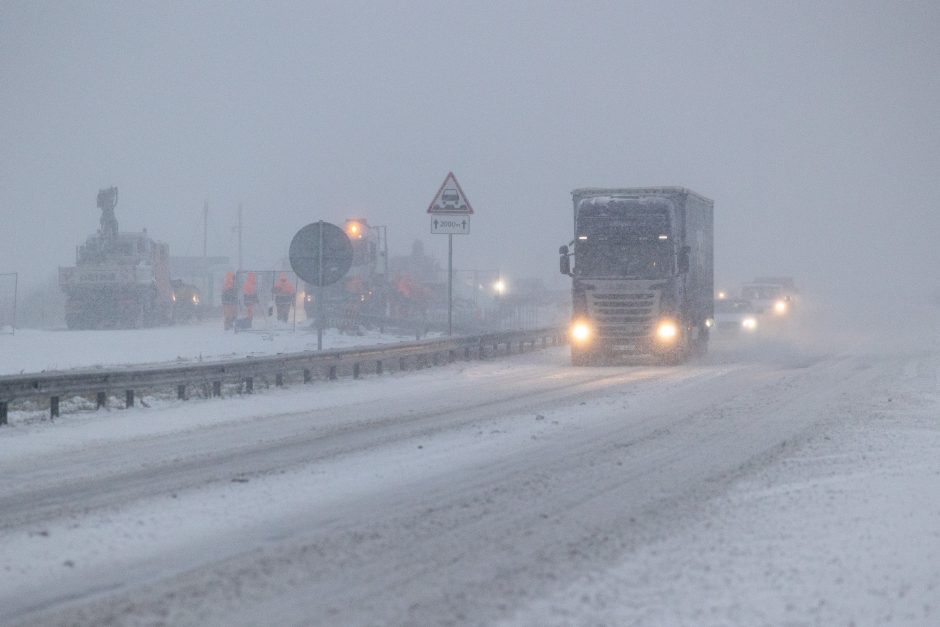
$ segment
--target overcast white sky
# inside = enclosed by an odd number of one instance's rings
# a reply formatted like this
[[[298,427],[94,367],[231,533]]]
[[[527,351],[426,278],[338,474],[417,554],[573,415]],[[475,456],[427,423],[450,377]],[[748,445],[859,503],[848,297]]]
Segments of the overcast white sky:
[[[121,190],[118,218],[123,230],[147,229],[177,254],[201,254],[201,206],[210,202],[210,254],[234,254],[232,227],[239,202],[246,208],[246,260],[255,267],[269,267],[286,254],[292,233],[308,222],[358,216],[388,226],[392,252],[404,252],[418,236],[444,260],[447,237],[430,235],[426,207],[449,169],[455,172],[476,210],[470,237],[455,237],[455,265],[461,268],[500,268],[509,276],[542,276],[558,287],[557,247],[571,239],[570,190],[580,186],[679,185],[693,188],[716,202],[716,259],[719,285],[761,274],[792,274],[808,288],[871,290],[873,279],[902,290],[940,286],[940,5],[936,2],[347,2],[28,2],[0,0],[0,271],[18,271],[26,283],[54,276],[57,266],[72,264],[76,245],[98,227],[97,189],[116,184]]]

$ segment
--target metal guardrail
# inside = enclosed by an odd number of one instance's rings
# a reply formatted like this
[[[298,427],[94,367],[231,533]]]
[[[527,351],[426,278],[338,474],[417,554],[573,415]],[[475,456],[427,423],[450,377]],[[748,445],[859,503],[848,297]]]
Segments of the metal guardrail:
[[[358,378],[365,369],[381,375],[388,361],[394,362],[398,370],[406,370],[410,360],[418,365],[424,360],[435,366],[443,358],[443,363],[451,363],[459,357],[466,359],[486,357],[489,349],[492,355],[499,353],[501,347],[511,354],[515,345],[521,353],[527,347],[554,345],[564,342],[564,334],[560,329],[554,327],[525,331],[512,331],[383,345],[319,351],[308,351],[256,357],[236,358],[198,363],[145,365],[108,368],[91,368],[0,376],[0,425],[7,424],[10,404],[15,401],[39,398],[50,398],[50,417],[59,417],[59,401],[62,396],[95,396],[98,408],[105,407],[109,394],[125,392],[125,408],[134,406],[136,391],[176,388],[178,399],[186,400],[189,389],[198,386],[208,391],[211,396],[221,396],[223,383],[241,383],[246,394],[253,392],[254,378],[273,377],[276,386],[283,386],[286,375],[302,373],[304,383],[310,383],[315,377],[333,379],[343,375]]]

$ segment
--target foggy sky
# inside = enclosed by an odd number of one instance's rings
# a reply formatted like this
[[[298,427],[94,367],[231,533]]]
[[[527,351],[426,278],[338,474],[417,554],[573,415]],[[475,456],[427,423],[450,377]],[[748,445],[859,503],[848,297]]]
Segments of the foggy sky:
[[[940,6],[935,2],[520,2],[72,3],[0,1],[0,272],[18,271],[25,284],[54,276],[57,266],[73,264],[75,247],[98,227],[97,190],[115,184],[121,189],[117,215],[123,231],[146,227],[153,237],[169,242],[172,254],[202,254],[202,202],[210,202],[209,253],[234,255],[236,206],[244,204],[246,266],[268,269],[285,256],[291,235],[308,222],[359,216],[388,226],[391,252],[405,252],[418,237],[446,263],[446,237],[430,235],[426,207],[448,171],[453,170],[476,210],[469,237],[455,237],[455,267],[502,270],[508,277],[541,276],[554,287],[567,284],[557,273],[557,247],[572,238],[570,190],[582,186],[682,185],[714,199],[716,210],[716,276],[720,286],[761,274],[791,274],[809,290],[908,291],[940,285]]]

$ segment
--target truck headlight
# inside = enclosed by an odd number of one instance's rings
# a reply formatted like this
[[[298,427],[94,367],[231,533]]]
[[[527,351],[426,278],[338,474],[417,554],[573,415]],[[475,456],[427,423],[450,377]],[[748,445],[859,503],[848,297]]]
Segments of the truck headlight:
[[[583,321],[579,321],[572,324],[570,331],[571,338],[575,343],[583,345],[589,342],[593,335],[591,326],[587,323]]]
[[[753,317],[745,317],[741,323],[742,328],[748,331],[752,331],[756,329],[757,323],[756,319]]]
[[[674,341],[678,335],[679,331],[677,324],[670,320],[663,320],[657,325],[656,334],[659,339],[663,341]]]
[[[787,311],[787,302],[783,300],[779,300],[774,303],[774,312],[779,315],[785,314]]]

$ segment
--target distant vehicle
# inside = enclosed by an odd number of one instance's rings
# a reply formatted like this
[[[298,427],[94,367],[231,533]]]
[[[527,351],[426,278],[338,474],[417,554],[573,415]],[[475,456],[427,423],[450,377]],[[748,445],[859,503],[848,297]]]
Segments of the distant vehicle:
[[[180,279],[173,279],[171,283],[173,290],[172,300],[173,304],[173,318],[174,322],[185,322],[202,319],[205,311],[200,290],[195,286],[191,284],[185,283]]]
[[[572,277],[572,322],[570,328],[572,365],[586,365],[636,355],[654,356],[668,363],[680,363],[693,353],[705,353],[709,337],[709,323],[713,315],[713,202],[687,189],[676,187],[618,189],[580,188],[573,192],[574,230],[573,251],[567,245],[560,248],[560,271]]]
[[[128,328],[171,323],[173,316],[173,289],[170,282],[168,244],[152,240],[145,232],[120,232],[114,210],[118,200],[118,188],[113,187],[99,191],[96,204],[102,213],[98,232],[90,237],[78,248],[75,267],[63,267],[59,269],[59,284],[66,296],[66,324],[71,329],[104,328]]]
[[[725,298],[715,301],[714,328],[717,334],[738,334],[743,333],[748,334],[756,332],[758,328],[758,316],[753,305],[750,300]]]
[[[345,221],[344,230],[350,241],[353,251],[353,260],[349,271],[341,280],[320,290],[311,284],[305,284],[304,308],[308,320],[314,320],[317,314],[316,294],[321,293],[323,300],[324,325],[345,329],[356,326],[362,321],[380,318],[386,315],[389,291],[385,261],[385,251],[381,250],[379,229],[361,218],[350,218]]]
[[[763,277],[742,286],[741,291],[741,298],[752,301],[757,314],[766,314],[781,317],[789,316],[792,312],[795,302],[796,290],[792,278],[784,277]]]

